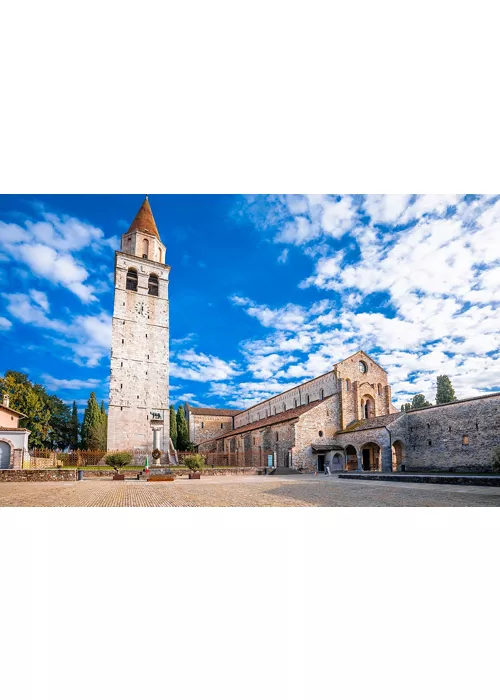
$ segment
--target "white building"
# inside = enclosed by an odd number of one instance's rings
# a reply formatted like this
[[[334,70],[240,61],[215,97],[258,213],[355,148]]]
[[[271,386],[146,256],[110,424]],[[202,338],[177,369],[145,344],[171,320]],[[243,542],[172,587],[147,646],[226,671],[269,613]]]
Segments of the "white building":
[[[24,414],[9,407],[9,395],[4,395],[2,405],[0,405],[0,469],[18,468],[22,468],[23,455],[28,460],[28,439],[31,431],[19,427],[19,420],[26,417]]]

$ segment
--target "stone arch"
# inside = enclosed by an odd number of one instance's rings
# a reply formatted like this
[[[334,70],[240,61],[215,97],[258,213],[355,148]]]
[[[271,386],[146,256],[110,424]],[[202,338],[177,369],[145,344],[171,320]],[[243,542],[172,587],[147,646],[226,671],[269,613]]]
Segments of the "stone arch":
[[[378,383],[377,388],[377,392],[380,397],[382,394],[382,387],[381,383]]]
[[[353,471],[357,470],[358,466],[357,457],[357,452],[356,448],[352,445],[348,445],[345,449],[346,459],[346,471]]]
[[[137,291],[138,281],[138,276],[136,268],[129,268],[127,272],[126,281],[126,290]]]
[[[405,446],[402,440],[396,439],[392,444],[392,471],[401,471],[401,465],[404,464],[405,458]]]
[[[0,439],[0,469],[10,469],[13,465],[13,459],[15,447],[11,441],[5,437],[1,436]]]
[[[334,452],[332,456],[331,467],[332,471],[339,471],[343,469],[343,455],[339,452]]]
[[[373,397],[369,394],[365,394],[361,400],[361,411],[363,419],[367,419],[375,417],[375,402]]]
[[[149,243],[148,239],[144,238],[142,244],[142,258],[146,258],[146,260],[149,256]]]
[[[382,451],[381,447],[377,442],[372,440],[363,444],[360,449],[362,468],[363,471],[382,471]]]

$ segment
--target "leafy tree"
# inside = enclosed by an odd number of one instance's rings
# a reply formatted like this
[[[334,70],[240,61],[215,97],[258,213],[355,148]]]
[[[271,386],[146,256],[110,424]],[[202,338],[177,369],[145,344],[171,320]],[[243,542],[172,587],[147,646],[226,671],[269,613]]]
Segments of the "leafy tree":
[[[100,450],[105,449],[105,418],[102,414],[96,399],[95,393],[91,392],[85,412],[82,427],[82,445],[85,450]]]
[[[426,400],[424,394],[416,394],[413,398],[411,404],[411,408],[414,409],[427,407],[432,405],[431,403]]]
[[[401,412],[405,412],[411,410],[412,406],[411,404],[407,402],[401,405]]]
[[[71,444],[71,421],[72,419],[70,407],[56,395],[47,394],[44,388],[39,385],[35,385],[35,389],[39,394],[44,402],[50,413],[50,426],[47,439],[48,445],[51,449],[65,449]]]
[[[175,409],[174,405],[170,405],[170,437],[172,441],[174,448],[177,449],[178,434],[177,427],[177,423]]]
[[[26,374],[8,369],[3,378],[0,378],[0,391],[2,395],[6,393],[10,398],[10,407],[25,414],[26,418],[20,419],[20,426],[30,430],[29,443],[29,448],[38,448],[49,447],[51,443],[50,437],[51,427],[51,414],[48,402],[48,395],[41,385],[33,385]]]
[[[454,389],[448,376],[446,375],[441,375],[437,377],[436,404],[440,404],[452,402],[457,399]]]
[[[70,424],[70,441],[69,445],[72,450],[77,450],[79,446],[79,432],[80,428],[77,408],[75,400],[73,403],[71,419]]]
[[[177,428],[177,449],[181,451],[186,451],[188,447],[189,443],[188,425],[187,424],[183,407],[179,405],[177,412],[176,418]]]

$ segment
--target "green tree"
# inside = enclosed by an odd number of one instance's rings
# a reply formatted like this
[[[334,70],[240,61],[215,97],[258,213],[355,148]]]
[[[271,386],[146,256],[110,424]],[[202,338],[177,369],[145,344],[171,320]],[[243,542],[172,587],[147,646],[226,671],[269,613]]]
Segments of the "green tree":
[[[442,404],[452,402],[457,399],[454,389],[448,376],[446,375],[441,375],[437,377],[436,404]]]
[[[34,389],[39,395],[50,413],[49,428],[47,439],[47,446],[53,449],[64,449],[70,446],[71,440],[71,423],[72,417],[70,408],[65,402],[55,395],[46,393],[45,389],[40,385],[35,385]]]
[[[188,447],[189,443],[189,439],[188,428],[183,407],[179,405],[177,412],[176,418],[177,428],[177,449],[181,451],[186,451]]]
[[[431,403],[427,401],[424,395],[425,394],[417,394],[412,398],[411,407],[413,409],[422,408],[427,407],[432,405]]]
[[[178,434],[177,427],[177,423],[175,409],[174,405],[170,405],[170,437],[173,443],[174,449],[177,449]]]
[[[77,450],[79,446],[79,431],[80,427],[76,403],[74,400],[73,405],[70,426],[70,445],[69,445],[72,450]]]
[[[411,410],[412,406],[411,404],[407,402],[401,405],[401,412],[405,412]]]
[[[41,448],[50,446],[50,436],[51,427],[50,423],[51,413],[46,400],[47,395],[45,391],[41,392],[42,387],[33,385],[26,374],[11,370],[6,370],[4,377],[0,378],[0,393],[9,395],[11,408],[23,413],[26,417],[20,420],[20,427],[26,428],[31,431],[28,444],[30,448]]]
[[[98,404],[95,393],[91,391],[86,410],[85,408],[84,417],[82,425],[82,447],[87,450],[98,450],[105,449],[105,445],[103,445],[104,432],[105,428],[104,419]]]

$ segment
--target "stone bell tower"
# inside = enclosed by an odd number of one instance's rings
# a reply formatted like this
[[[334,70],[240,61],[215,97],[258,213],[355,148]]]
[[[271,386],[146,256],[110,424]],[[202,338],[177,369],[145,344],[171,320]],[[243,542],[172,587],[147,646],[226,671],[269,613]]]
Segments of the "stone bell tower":
[[[166,248],[161,241],[147,195],[128,231],[121,237],[121,250],[115,253],[115,283],[113,316],[107,450],[139,450],[150,457],[154,447],[162,451],[161,463],[168,463],[169,443],[169,314],[168,288],[170,267],[165,263]]]

